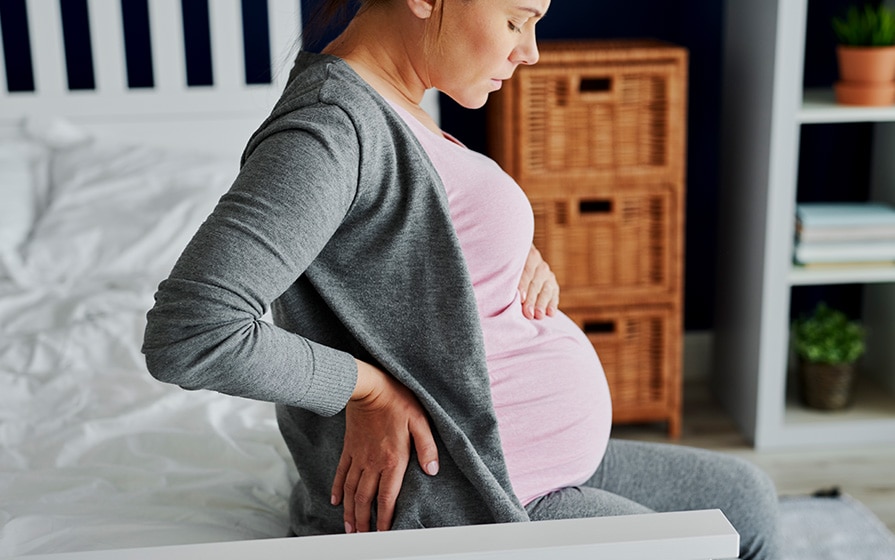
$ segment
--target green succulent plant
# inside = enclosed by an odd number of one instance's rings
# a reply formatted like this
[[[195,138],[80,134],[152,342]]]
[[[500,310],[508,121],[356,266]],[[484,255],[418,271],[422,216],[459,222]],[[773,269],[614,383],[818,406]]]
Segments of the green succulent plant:
[[[866,47],[879,46],[890,46],[895,44],[895,14],[883,5],[876,7],[871,4],[865,4],[862,9],[855,5],[851,6],[844,18],[836,17],[832,19],[832,26],[840,44],[850,46],[862,46]]]
[[[850,321],[843,312],[830,308],[822,301],[809,316],[798,319],[793,325],[793,334],[796,353],[803,359],[811,362],[833,364],[853,363],[862,356],[865,350],[865,329],[856,321]]]

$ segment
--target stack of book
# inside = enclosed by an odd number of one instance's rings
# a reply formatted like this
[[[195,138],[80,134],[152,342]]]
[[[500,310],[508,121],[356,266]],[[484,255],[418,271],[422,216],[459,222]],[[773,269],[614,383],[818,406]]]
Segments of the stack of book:
[[[798,203],[796,209],[796,225],[794,263],[804,265],[852,265],[868,263],[890,264],[895,262],[895,208],[887,204],[871,202],[861,203]]]

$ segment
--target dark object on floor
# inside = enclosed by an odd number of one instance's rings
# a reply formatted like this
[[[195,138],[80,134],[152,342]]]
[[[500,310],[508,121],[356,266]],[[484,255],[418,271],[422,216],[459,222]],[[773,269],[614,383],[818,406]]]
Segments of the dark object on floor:
[[[813,493],[812,492],[812,497],[821,498],[838,498],[841,496],[841,492],[838,486],[834,486],[829,488],[823,489],[819,489]]]

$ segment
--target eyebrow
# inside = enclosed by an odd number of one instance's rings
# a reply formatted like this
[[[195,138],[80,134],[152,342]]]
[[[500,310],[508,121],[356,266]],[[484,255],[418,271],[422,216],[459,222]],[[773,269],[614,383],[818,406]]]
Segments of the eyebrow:
[[[528,7],[521,7],[521,5],[518,9],[522,11],[524,11],[532,13],[535,17],[539,18],[543,16],[543,13],[538,10],[534,8]]]

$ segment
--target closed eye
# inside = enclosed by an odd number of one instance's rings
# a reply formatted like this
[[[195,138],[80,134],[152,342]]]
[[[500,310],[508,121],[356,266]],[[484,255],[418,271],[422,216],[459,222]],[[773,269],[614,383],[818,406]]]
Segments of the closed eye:
[[[513,23],[512,21],[508,21],[508,26],[509,30],[517,33],[521,33],[522,31],[522,27]]]

